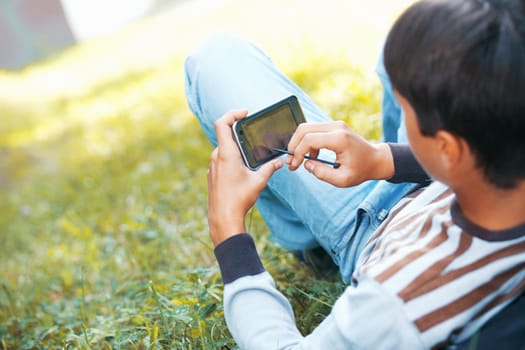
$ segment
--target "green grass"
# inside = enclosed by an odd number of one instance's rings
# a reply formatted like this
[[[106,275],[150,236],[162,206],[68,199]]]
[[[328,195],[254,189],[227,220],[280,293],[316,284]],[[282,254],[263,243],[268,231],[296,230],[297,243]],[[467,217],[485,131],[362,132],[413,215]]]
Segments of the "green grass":
[[[330,28],[350,41],[359,35],[339,31],[346,18],[323,7],[329,16],[323,20],[327,27],[319,34],[297,18],[283,40],[255,22],[261,10],[270,11],[272,2],[255,1],[249,6],[236,1],[208,13],[188,6],[141,22],[110,37],[84,44],[20,72],[1,72],[0,180],[0,349],[24,348],[129,349],[232,349],[236,347],[224,323],[222,305],[222,283],[208,236],[206,214],[206,172],[211,147],[186,106],[182,84],[182,64],[184,56],[215,26],[239,32],[263,45],[290,76],[336,119],[342,119],[371,140],[379,137],[379,108],[380,88],[372,73],[358,61],[338,53],[346,47],[338,36],[329,43],[321,36]],[[275,277],[278,287],[292,302],[300,331],[308,334],[329,312],[330,306],[345,287],[337,278],[327,279],[315,274],[273,243],[259,214],[255,209],[250,216],[249,224],[266,267]],[[179,33],[204,16],[208,28],[197,29],[195,33]],[[279,1],[287,17],[297,9],[297,1]],[[244,22],[228,28],[229,17],[252,23],[249,29]],[[303,10],[306,17],[318,14],[318,5]],[[401,8],[400,3],[385,10],[390,18]],[[379,44],[382,32],[378,30],[369,38]],[[372,1],[360,11],[373,10],[379,3]],[[354,26],[371,30],[361,23]]]

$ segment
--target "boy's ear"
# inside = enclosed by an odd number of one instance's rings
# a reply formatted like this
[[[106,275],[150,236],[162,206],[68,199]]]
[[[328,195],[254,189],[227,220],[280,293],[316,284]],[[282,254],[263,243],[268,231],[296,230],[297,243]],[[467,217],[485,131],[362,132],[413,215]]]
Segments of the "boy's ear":
[[[441,161],[443,166],[450,170],[454,167],[461,165],[465,165],[465,157],[470,154],[466,141],[461,137],[447,131],[443,130],[439,130],[435,136],[437,142],[437,146],[440,156]]]

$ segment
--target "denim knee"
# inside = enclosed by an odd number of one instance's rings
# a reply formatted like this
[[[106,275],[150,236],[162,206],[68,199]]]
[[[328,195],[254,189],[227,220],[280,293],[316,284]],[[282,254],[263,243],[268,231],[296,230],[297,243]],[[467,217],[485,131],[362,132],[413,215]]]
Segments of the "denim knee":
[[[225,78],[220,76],[223,72],[225,68],[224,63],[229,63],[232,53],[229,48],[242,45],[241,41],[233,36],[226,33],[216,33],[211,36],[200,46],[198,50],[187,56],[184,62],[185,92],[188,105],[193,114],[197,117],[204,131],[212,143],[216,145],[216,138],[213,124],[215,119],[220,115],[215,115],[206,110],[205,105],[201,99],[207,99],[206,103],[210,104],[216,93],[208,93],[212,88],[209,82],[220,81]]]

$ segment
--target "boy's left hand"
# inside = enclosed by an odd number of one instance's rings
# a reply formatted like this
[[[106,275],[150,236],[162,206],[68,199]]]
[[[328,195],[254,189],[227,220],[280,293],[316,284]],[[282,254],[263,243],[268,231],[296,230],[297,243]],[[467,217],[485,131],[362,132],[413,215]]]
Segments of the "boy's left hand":
[[[211,239],[216,246],[224,240],[234,235],[245,232],[245,216],[249,209],[254,205],[259,193],[263,190],[272,174],[283,165],[282,161],[278,158],[261,166],[257,171],[252,171],[244,165],[240,152],[232,136],[232,126],[235,121],[246,117],[247,110],[235,110],[227,113],[215,122],[215,128],[218,144],[217,148],[212,153],[208,173],[208,221]]]
[[[353,131],[342,120],[322,123],[304,123],[299,125],[288,145],[288,150],[294,152],[295,156],[288,156],[287,161],[290,170],[296,170],[302,163],[306,154],[315,157],[319,156],[319,151],[324,148],[333,151],[336,156],[336,160],[341,166],[336,169],[331,166],[311,160],[305,162],[305,168],[318,178],[339,187],[355,186],[365,181],[375,179],[390,179],[394,174],[394,165],[390,147],[386,144],[372,144]]]

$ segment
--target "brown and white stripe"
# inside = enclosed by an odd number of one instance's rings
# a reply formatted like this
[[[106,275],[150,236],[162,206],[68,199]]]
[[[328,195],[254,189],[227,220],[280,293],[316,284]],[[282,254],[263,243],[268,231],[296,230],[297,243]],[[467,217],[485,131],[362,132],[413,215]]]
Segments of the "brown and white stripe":
[[[446,339],[453,332],[470,331],[468,325],[484,321],[516,296],[525,286],[525,233],[514,239],[503,241],[487,241],[479,238],[471,232],[466,232],[453,222],[450,209],[455,197],[446,187],[438,183],[434,183],[409,203],[404,203],[401,209],[379,228],[381,233],[370,239],[368,249],[362,250],[366,256],[359,259],[365,262],[357,270],[354,277],[358,279],[361,274],[370,275],[388,291],[399,298],[405,305],[406,312],[419,330],[424,341],[430,347]]]

